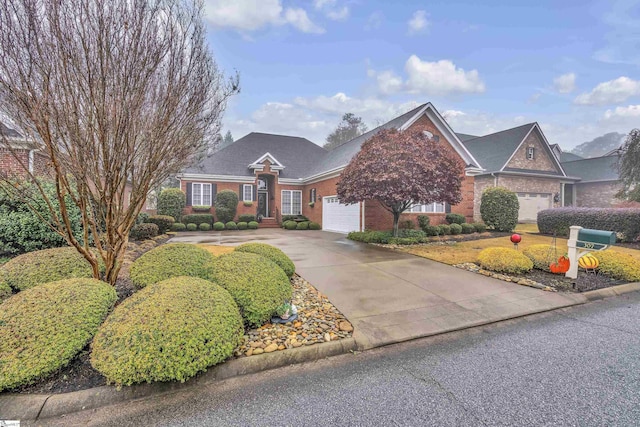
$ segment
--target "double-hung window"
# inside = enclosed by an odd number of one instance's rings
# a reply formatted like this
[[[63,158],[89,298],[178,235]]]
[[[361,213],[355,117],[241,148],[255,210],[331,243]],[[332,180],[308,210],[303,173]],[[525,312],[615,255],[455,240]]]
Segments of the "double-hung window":
[[[445,203],[431,203],[429,204],[418,204],[414,205],[410,208],[410,212],[435,213],[445,213]]]
[[[192,206],[211,206],[212,202],[211,199],[211,183],[192,183]]]
[[[244,184],[243,187],[243,201],[253,201],[253,190],[254,186],[251,184]]]
[[[301,215],[302,211],[302,191],[296,190],[282,190],[282,215]]]
[[[535,147],[528,147],[527,152],[527,156],[528,160],[534,160],[535,154]]]

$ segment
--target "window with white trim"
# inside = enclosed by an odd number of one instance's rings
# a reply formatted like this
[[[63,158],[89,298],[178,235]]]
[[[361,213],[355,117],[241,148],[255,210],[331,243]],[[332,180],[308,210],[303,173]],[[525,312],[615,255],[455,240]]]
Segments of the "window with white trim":
[[[282,199],[282,203],[281,201],[283,215],[301,215],[302,211],[302,191],[298,190],[281,190]]]
[[[530,160],[534,160],[535,148],[536,147],[528,147],[527,152],[527,158]]]
[[[428,204],[424,204],[414,205],[410,208],[410,212],[427,213],[445,213],[445,203],[432,203]]]
[[[253,185],[251,184],[243,184],[243,201],[253,201]]]
[[[211,197],[211,183],[192,183],[192,206],[212,206]]]

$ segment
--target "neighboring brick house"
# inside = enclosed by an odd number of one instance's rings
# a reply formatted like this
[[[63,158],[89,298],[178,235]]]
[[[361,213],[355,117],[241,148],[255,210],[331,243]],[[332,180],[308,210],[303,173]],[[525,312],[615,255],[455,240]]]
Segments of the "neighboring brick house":
[[[392,229],[392,215],[376,201],[370,200],[351,205],[341,204],[336,195],[336,187],[341,173],[365,141],[383,129],[416,130],[427,131],[461,160],[464,166],[461,204],[451,206],[441,203],[415,206],[401,216],[401,221],[410,220],[415,222],[418,215],[429,215],[435,224],[443,222],[447,212],[459,213],[472,220],[474,208],[474,176],[483,171],[477,161],[434,107],[428,102],[356,138],[328,151],[303,138],[257,133],[251,133],[202,161],[199,165],[188,168],[179,175],[182,190],[187,194],[187,212],[195,205],[213,206],[216,194],[225,189],[233,190],[239,194],[238,214],[252,214],[263,215],[265,223],[277,223],[284,215],[301,214],[322,225],[325,230],[340,232],[367,229]],[[251,206],[245,206],[245,202],[252,202]],[[215,214],[213,207],[209,210]]]
[[[38,149],[37,145],[23,136],[19,132],[0,123],[0,178],[5,177],[18,177],[26,175],[26,167],[30,173],[37,175],[43,175],[47,173],[47,158]]]

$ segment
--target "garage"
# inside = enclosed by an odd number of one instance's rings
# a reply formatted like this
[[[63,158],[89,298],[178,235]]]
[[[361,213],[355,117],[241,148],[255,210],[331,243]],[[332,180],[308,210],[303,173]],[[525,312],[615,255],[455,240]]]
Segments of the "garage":
[[[537,222],[537,213],[541,210],[552,208],[552,195],[547,193],[518,193],[518,200],[520,205],[519,209],[518,220],[520,222]]]
[[[323,203],[322,220],[323,230],[344,233],[360,230],[360,203],[349,205],[342,204],[336,196],[329,196],[327,197],[323,197]]]

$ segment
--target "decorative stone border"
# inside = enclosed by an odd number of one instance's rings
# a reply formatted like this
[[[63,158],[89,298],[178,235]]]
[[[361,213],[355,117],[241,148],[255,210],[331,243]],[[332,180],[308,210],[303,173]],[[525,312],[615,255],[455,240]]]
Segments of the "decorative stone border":
[[[540,283],[526,278],[497,273],[484,269],[473,263],[463,263],[454,265],[454,267],[462,269],[489,277],[509,282],[515,283],[519,285],[527,286],[546,291],[553,292],[558,292],[556,288],[546,285]]]

